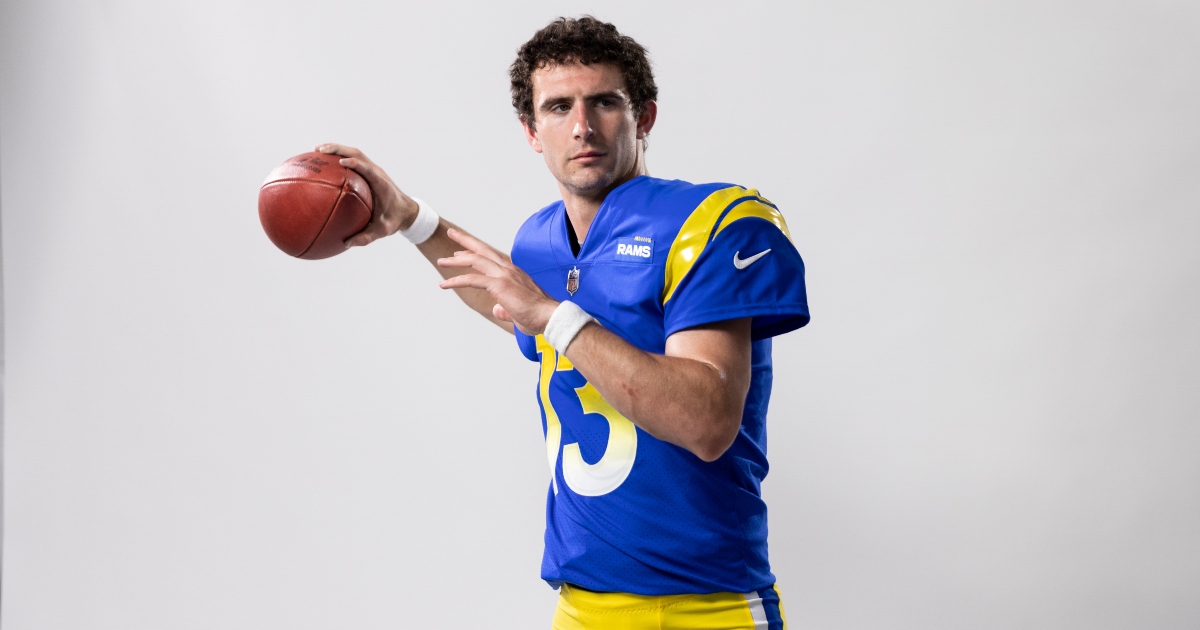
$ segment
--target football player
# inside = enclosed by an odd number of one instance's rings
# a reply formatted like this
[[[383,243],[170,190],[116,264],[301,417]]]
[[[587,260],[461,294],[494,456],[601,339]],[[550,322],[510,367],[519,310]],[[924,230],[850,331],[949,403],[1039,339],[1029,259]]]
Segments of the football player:
[[[540,365],[538,393],[551,473],[542,577],[561,592],[553,623],[555,630],[623,628],[784,628],[783,610],[768,561],[766,509],[759,487],[767,472],[765,419],[772,382],[771,337],[805,326],[809,319],[802,261],[779,209],[755,190],[727,183],[694,184],[648,176],[645,139],[655,124],[657,90],[645,48],[610,24],[588,17],[553,21],[520,48],[510,71],[513,102],[530,148],[542,154],[563,198],[534,213],[518,230],[510,257],[435,214],[427,204],[404,193],[381,168],[356,149],[334,144],[319,146],[365,177],[376,199],[371,224],[345,244],[360,247],[397,231],[409,238],[443,275],[442,288],[455,290],[467,305],[515,337],[521,354]]]

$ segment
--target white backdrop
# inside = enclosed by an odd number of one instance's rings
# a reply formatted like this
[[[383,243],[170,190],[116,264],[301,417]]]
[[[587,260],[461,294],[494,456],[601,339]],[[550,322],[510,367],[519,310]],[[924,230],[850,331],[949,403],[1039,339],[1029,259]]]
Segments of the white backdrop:
[[[294,261],[272,248],[257,223],[256,189],[274,165],[325,140],[361,146],[405,188],[488,241],[506,248],[523,218],[557,196],[551,177],[522,140],[508,101],[506,70],[518,45],[554,16],[596,12],[650,48],[662,94],[648,159],[653,176],[753,185],[782,207],[807,263],[813,324],[776,342],[776,388],[770,415],[771,556],[793,628],[1196,628],[1200,623],[1200,252],[1200,10],[1195,2],[581,3],[83,2],[8,0],[0,5],[0,153],[6,378],[2,622],[3,628],[547,628],[555,596],[538,578],[547,474],[535,396],[536,372],[509,340],[436,288],[436,273],[398,238],[322,262]]]

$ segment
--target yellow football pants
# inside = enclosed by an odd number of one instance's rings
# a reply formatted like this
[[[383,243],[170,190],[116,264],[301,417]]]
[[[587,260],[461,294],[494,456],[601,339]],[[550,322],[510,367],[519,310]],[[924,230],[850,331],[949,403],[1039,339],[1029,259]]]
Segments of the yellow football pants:
[[[623,593],[599,593],[564,584],[560,590],[560,596],[552,626],[552,630],[786,630],[786,621],[777,588],[773,586],[761,591],[743,594],[728,592],[698,595],[645,596]]]

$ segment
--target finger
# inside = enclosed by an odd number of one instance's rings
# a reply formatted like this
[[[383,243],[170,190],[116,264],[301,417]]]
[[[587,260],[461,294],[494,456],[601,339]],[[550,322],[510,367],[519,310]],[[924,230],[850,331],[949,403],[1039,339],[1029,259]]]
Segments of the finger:
[[[455,228],[448,228],[447,235],[454,241],[472,251],[474,250],[473,244],[477,244],[481,242],[462,231]]]
[[[439,287],[443,289],[473,288],[486,290],[495,279],[479,274],[465,274],[446,279],[439,283]]]
[[[316,146],[315,150],[322,153],[339,155],[345,157],[365,157],[361,151],[356,148],[346,146],[335,143],[327,143]]]
[[[371,221],[366,228],[358,233],[346,239],[344,243],[347,249],[351,247],[360,246],[364,246],[378,239],[389,235],[386,229],[379,221]]]
[[[343,166],[349,168],[360,174],[367,183],[375,200],[373,212],[376,218],[380,217],[386,206],[379,200],[385,196],[395,197],[387,192],[396,188],[393,182],[382,169],[365,158],[344,158],[338,162]]]
[[[476,254],[483,256],[500,265],[504,265],[507,261],[484,242],[460,230],[454,228],[450,228],[447,234],[453,240]]]
[[[344,158],[338,161],[344,167],[349,168],[360,174],[367,182],[372,190],[382,190],[386,183],[379,168],[364,157],[357,157],[353,158]]]
[[[437,264],[442,267],[453,267],[460,268],[471,267],[482,273],[495,277],[502,271],[502,268],[494,261],[474,253],[465,253],[460,255],[456,254],[454,257],[438,259]]]
[[[510,322],[515,322],[503,307],[498,303],[493,306],[492,313],[495,318],[501,321]]]
[[[439,258],[436,264],[441,267],[451,267],[458,268],[471,267],[474,263],[471,261],[465,260],[465,256],[456,255],[455,257]],[[474,256],[474,253],[469,255]]]

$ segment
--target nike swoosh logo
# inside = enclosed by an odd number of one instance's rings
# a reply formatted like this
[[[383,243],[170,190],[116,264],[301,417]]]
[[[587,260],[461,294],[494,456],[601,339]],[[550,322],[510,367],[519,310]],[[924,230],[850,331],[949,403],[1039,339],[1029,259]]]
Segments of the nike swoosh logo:
[[[739,270],[744,269],[758,260],[771,251],[773,251],[770,248],[759,253],[744,259],[739,259],[740,249],[737,253],[736,251],[733,259],[734,266]]]

